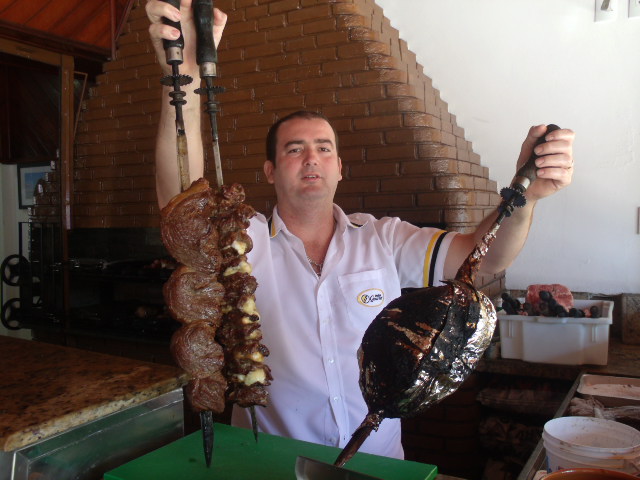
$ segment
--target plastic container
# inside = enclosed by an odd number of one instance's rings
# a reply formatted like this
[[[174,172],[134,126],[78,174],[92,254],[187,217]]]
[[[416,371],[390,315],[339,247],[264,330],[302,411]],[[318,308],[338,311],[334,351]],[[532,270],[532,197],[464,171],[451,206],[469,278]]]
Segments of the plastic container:
[[[609,329],[612,322],[613,301],[574,300],[574,306],[579,309],[588,308],[595,305],[600,307],[601,318],[579,318],[509,315],[497,313],[500,331],[501,353],[502,358],[518,359],[531,362],[576,365],[587,364],[606,365],[608,360]]]
[[[640,405],[640,378],[609,376],[586,374],[582,374],[577,392],[583,395],[591,395],[599,401],[606,407],[616,407],[623,406]]]
[[[542,437],[544,446],[547,456],[547,472],[553,472],[561,469],[578,468],[597,468],[618,471],[633,474],[640,474],[640,431],[626,425],[613,421],[589,417],[561,417],[549,421],[544,426]]]
[[[603,469],[580,468],[557,471],[543,476],[540,480],[637,480],[639,477],[622,472]]]

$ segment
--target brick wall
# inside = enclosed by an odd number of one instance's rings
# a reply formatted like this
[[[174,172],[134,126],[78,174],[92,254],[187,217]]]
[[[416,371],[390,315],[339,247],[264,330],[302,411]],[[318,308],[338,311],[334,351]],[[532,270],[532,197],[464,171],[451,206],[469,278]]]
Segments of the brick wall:
[[[491,181],[456,121],[422,69],[375,3],[367,0],[324,1],[320,0],[227,0],[216,3],[229,14],[229,23],[219,50],[219,83],[228,90],[219,96],[221,145],[226,182],[241,181],[247,188],[250,201],[262,212],[273,208],[273,189],[265,183],[261,170],[264,154],[263,140],[268,127],[277,117],[299,108],[320,110],[334,121],[340,137],[345,179],[338,192],[338,202],[348,210],[364,210],[381,215],[399,215],[411,221],[446,223],[451,228],[463,230],[476,224],[498,200],[495,182]],[[120,41],[115,60],[104,64],[104,71],[86,101],[79,121],[74,170],[74,227],[158,226],[153,174],[153,149],[160,95],[160,71],[147,39],[147,22],[143,7],[136,3]],[[208,161],[207,175],[212,175],[212,167]]]
[[[482,477],[486,459],[481,447],[478,430],[483,414],[481,405],[475,400],[482,387],[482,382],[475,372],[464,382],[458,390],[438,404],[431,406],[420,415],[402,420],[402,441],[406,459],[437,465],[440,473],[467,479],[478,479]]]
[[[249,200],[259,212],[270,212],[275,202],[273,187],[265,182],[262,168],[266,130],[277,118],[301,108],[321,111],[332,120],[339,134],[344,178],[337,191],[337,202],[347,211],[367,211],[379,216],[396,215],[413,222],[444,223],[449,229],[468,231],[499,203],[496,185],[469,142],[412,53],[373,0],[220,0],[216,5],[229,14],[229,22],[219,49],[219,84],[227,89],[220,96],[219,128],[225,183],[240,182],[245,186]],[[155,193],[153,148],[160,103],[160,70],[148,39],[144,2],[137,0],[118,43],[116,57],[105,65],[83,106],[79,120],[75,148],[72,219],[73,227],[157,227],[159,216]],[[40,198],[33,212],[36,220],[53,213],[54,195]],[[206,175],[214,181],[209,126],[203,122],[207,156]],[[503,275],[481,279],[481,284],[503,288]]]

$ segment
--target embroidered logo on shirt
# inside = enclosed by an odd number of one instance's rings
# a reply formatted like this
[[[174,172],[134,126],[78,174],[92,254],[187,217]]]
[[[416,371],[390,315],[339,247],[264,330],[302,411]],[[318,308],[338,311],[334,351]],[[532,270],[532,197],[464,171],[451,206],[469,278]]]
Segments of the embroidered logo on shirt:
[[[374,288],[372,289],[368,289],[359,293],[357,296],[357,300],[361,305],[369,307],[377,307],[381,305],[384,301],[384,295],[383,291],[379,289]]]

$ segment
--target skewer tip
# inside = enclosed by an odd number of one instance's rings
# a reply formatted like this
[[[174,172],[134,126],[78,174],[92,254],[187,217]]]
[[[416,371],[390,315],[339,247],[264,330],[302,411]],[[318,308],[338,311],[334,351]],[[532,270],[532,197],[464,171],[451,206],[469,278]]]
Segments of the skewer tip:
[[[259,434],[257,419],[255,409],[255,405],[254,407],[253,405],[249,407],[250,411],[251,421],[253,433],[256,443],[258,442]]]
[[[200,413],[201,426],[203,438],[203,449],[205,458],[206,466],[209,468],[211,464],[213,451],[214,437],[213,416],[211,411],[204,411]]]

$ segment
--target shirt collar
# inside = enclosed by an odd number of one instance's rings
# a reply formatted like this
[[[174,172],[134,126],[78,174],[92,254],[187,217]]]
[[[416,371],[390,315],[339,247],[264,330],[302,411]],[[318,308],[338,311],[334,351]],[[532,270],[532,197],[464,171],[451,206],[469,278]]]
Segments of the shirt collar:
[[[336,228],[342,233],[348,228],[361,228],[364,224],[356,223],[350,220],[343,210],[337,205],[333,203],[333,211],[337,224]],[[273,210],[272,216],[268,220],[269,232],[270,238],[276,237],[280,231],[284,230],[287,231],[286,225],[278,213],[277,204]]]

